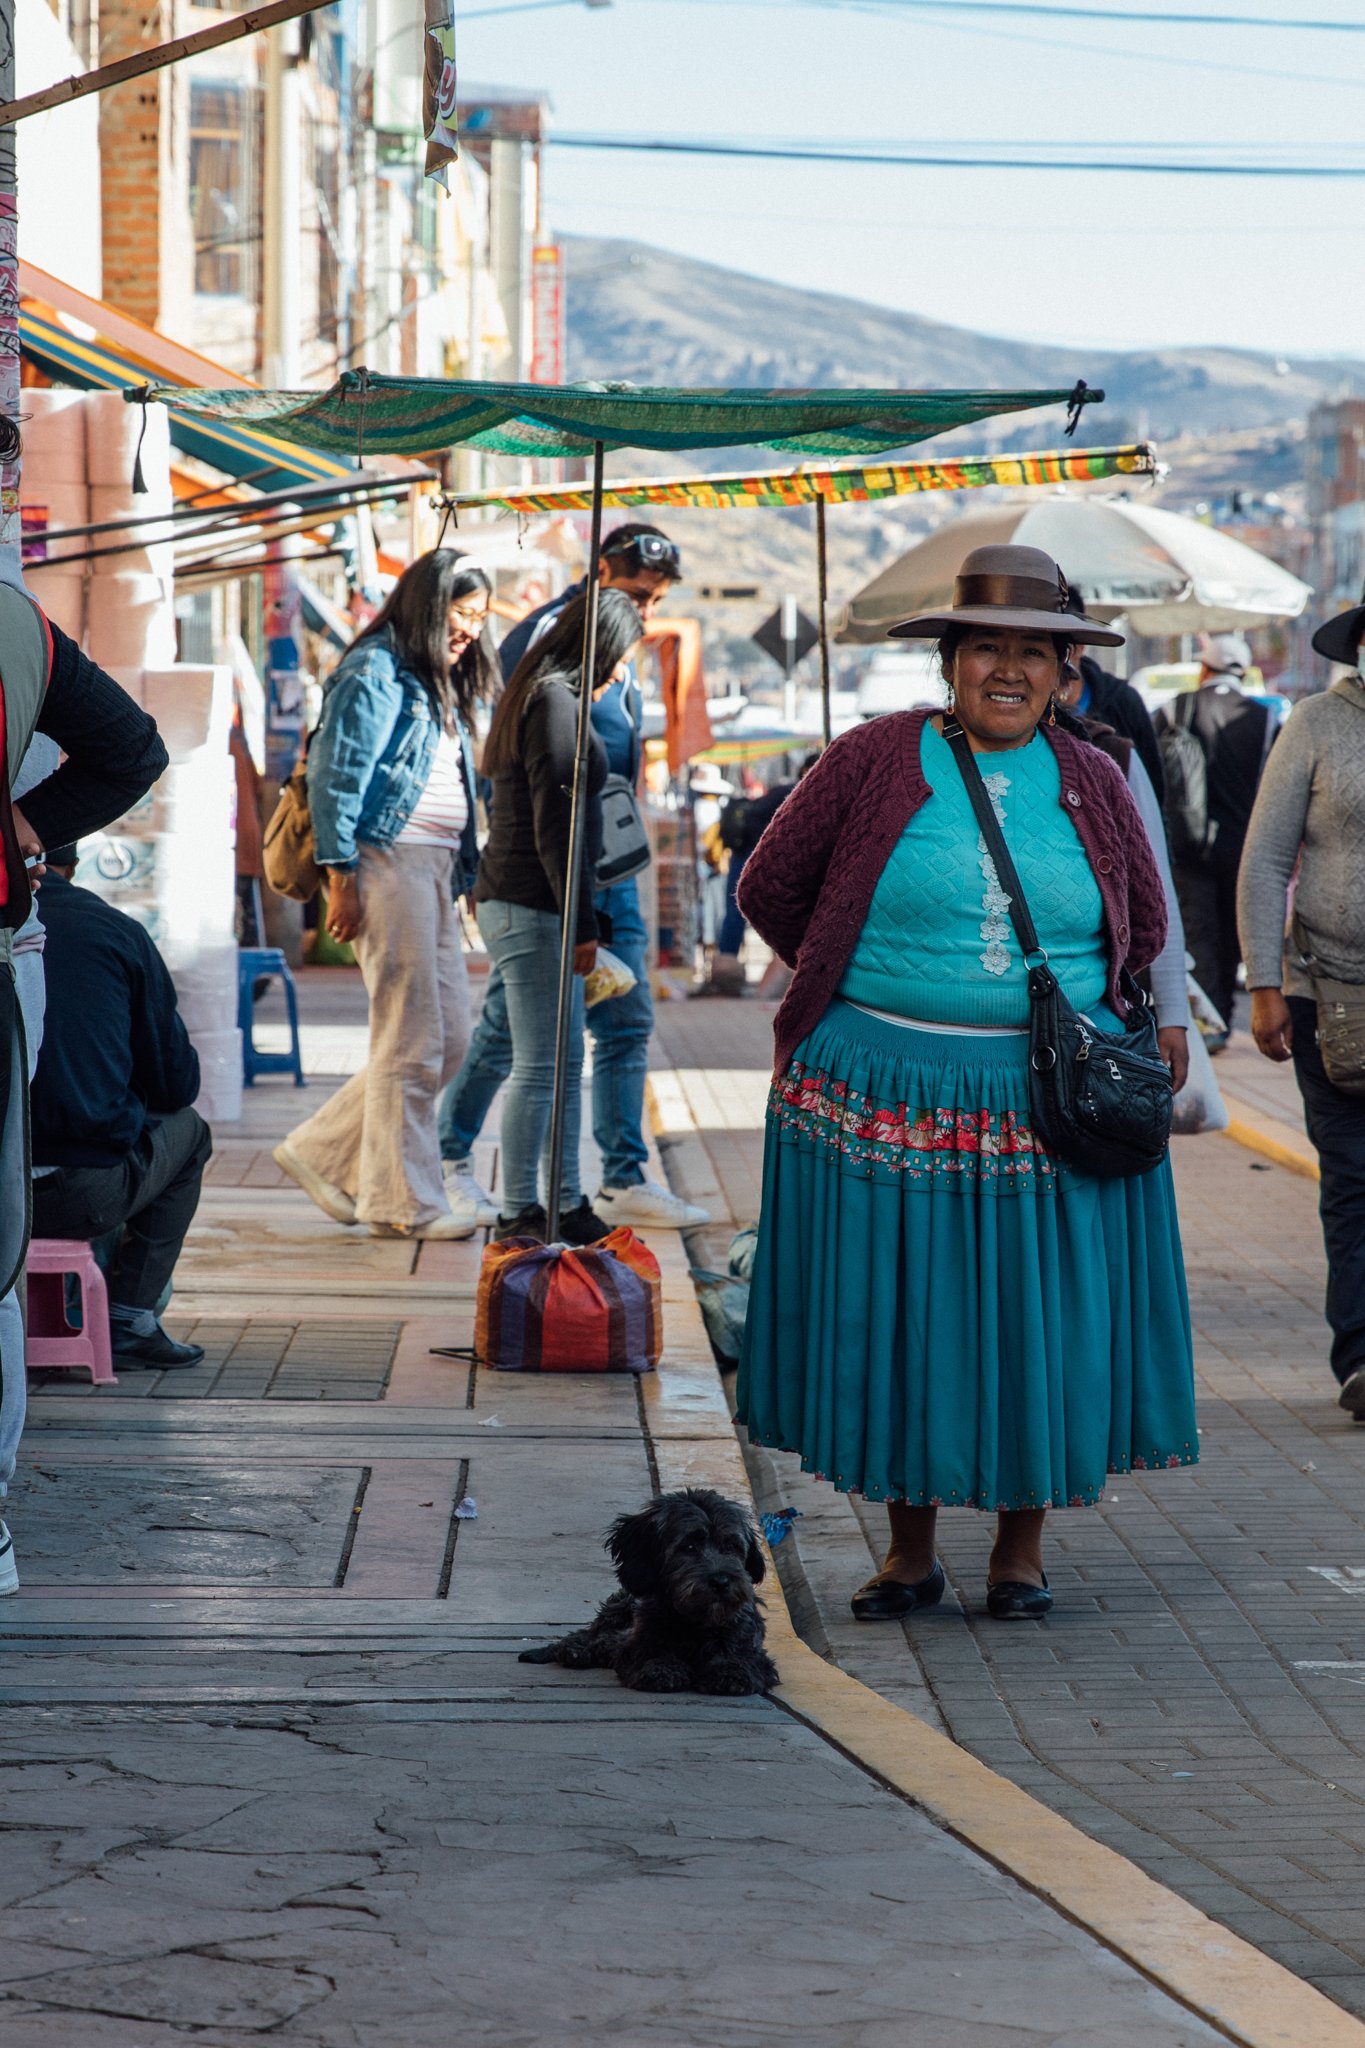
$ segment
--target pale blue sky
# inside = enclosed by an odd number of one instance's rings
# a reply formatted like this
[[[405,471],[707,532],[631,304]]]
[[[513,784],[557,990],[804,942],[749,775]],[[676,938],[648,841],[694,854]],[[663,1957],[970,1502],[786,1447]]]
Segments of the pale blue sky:
[[[547,220],[561,232],[626,235],[801,286],[829,289],[982,330],[1037,340],[1125,347],[1218,342],[1288,353],[1365,355],[1365,179],[1321,181],[820,166],[550,150],[547,162]],[[1330,151],[1365,167],[1365,35],[954,16],[869,5],[836,9],[734,0],[617,0],[609,12],[570,7],[460,24],[459,59],[464,79],[547,90],[562,131],[842,142],[850,140],[1198,144],[1271,155]],[[1200,0],[1199,10],[1361,20],[1359,0]]]

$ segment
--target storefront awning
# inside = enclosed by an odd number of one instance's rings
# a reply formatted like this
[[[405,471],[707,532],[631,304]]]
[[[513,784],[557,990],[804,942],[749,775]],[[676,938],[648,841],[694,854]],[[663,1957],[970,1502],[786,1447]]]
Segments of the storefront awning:
[[[590,455],[595,447],[674,451],[756,445],[813,456],[875,455],[1000,415],[1047,406],[1066,407],[1072,432],[1086,404],[1102,401],[1104,394],[1079,383],[1072,389],[985,391],[674,389],[611,384],[552,386],[382,376],[362,369],[346,372],[327,391],[206,389],[183,393],[182,404],[200,422],[266,426],[292,444],[339,453],[423,456],[455,445],[514,456],[547,457]],[[130,399],[149,397],[176,408],[175,390],[126,391]]]
[[[97,390],[124,390],[130,383],[215,384],[250,392],[252,386],[141,323],[68,286],[25,261],[20,263],[20,334],[22,358],[57,384]],[[190,416],[169,403],[171,440],[176,448],[265,493],[355,473],[353,463],[284,442],[244,422]]]

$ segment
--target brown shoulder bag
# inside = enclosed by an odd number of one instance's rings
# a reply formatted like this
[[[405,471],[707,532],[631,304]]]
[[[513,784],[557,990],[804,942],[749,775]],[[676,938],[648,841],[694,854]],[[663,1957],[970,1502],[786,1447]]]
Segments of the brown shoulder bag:
[[[315,857],[315,844],[308,801],[305,756],[301,757],[280,792],[276,807],[263,833],[263,870],[269,886],[280,895],[306,904],[318,894],[323,878]]]

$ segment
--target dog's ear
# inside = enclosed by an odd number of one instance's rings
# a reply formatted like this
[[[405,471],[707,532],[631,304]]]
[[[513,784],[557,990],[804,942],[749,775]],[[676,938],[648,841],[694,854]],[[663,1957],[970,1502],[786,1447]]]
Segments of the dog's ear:
[[[737,1504],[713,1493],[704,1496],[715,1526],[729,1540],[740,1539],[744,1546],[744,1567],[747,1575],[754,1584],[760,1583],[766,1575],[766,1563],[758,1532],[749,1514]]]
[[[657,1591],[660,1583],[659,1504],[654,1502],[650,1507],[631,1515],[619,1517],[612,1526],[606,1540],[606,1546],[614,1564],[623,1590],[637,1598],[647,1597]]]

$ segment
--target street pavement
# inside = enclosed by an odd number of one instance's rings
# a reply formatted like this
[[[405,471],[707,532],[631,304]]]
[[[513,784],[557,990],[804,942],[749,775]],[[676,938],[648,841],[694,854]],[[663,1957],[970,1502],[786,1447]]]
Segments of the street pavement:
[[[1046,1623],[1002,1629],[982,1615],[990,1523],[967,1512],[941,1517],[941,1547],[951,1593],[939,1609],[885,1629],[854,1624],[846,1600],[884,1548],[885,1519],[801,1475],[796,1457],[749,1450],[751,1476],[764,1509],[795,1505],[802,1512],[777,1554],[791,1608],[805,1638],[877,1690],[944,1730],[974,1754],[1357,2014],[1365,2014],[1365,1914],[1359,1901],[1365,1816],[1365,1433],[1337,1408],[1321,1311],[1324,1273],[1314,1185],[1220,1135],[1175,1141],[1174,1158],[1196,1333],[1202,1460],[1196,1469],[1119,1478],[1101,1508],[1053,1516],[1047,1561],[1058,1604]],[[756,1217],[773,1006],[752,999],[671,1004],[661,1010],[656,1092],[663,1144],[678,1186],[713,1205],[723,1217],[695,1246],[704,1264],[722,1264],[729,1232]],[[1307,1151],[1290,1073],[1271,1068],[1244,1044],[1218,1063],[1219,1078],[1284,1139]]]
[[[313,1085],[261,1084],[239,1125],[223,1129],[169,1321],[209,1346],[204,1366],[97,1389],[49,1375],[37,1387],[10,1509],[24,1589],[2,1605],[0,2037],[8,2048],[157,2048],[183,2040],[234,2048],[268,2037],[305,2048],[442,2048],[457,2038],[507,2048],[561,2041],[871,2048],[1197,2048],[1228,2039],[775,1701],[637,1696],[606,1676],[519,1665],[517,1650],[581,1623],[611,1586],[601,1539],[611,1518],[665,1489],[736,1465],[724,1394],[702,1336],[680,1245],[663,1236],[668,1357],[649,1379],[520,1378],[477,1370],[468,1354],[479,1247],[376,1241],[327,1223],[276,1170],[271,1143],[363,1056],[362,1003],[352,975],[302,977]],[[1012,1711],[995,1699],[970,1632],[950,1621],[931,1691],[962,1715],[964,1739],[1008,1751]],[[1189,1679],[1130,1634],[1143,1589],[1109,1585],[1109,1555],[1088,1562],[1109,1636],[1161,1677],[1168,1705]],[[728,1016],[758,1061],[768,1019],[739,1005]],[[1001,1645],[1026,1694],[1029,1649],[1060,1634]],[[1071,1685],[1100,1633],[1075,1629]],[[1157,1566],[1181,1569],[1164,1531]]]

